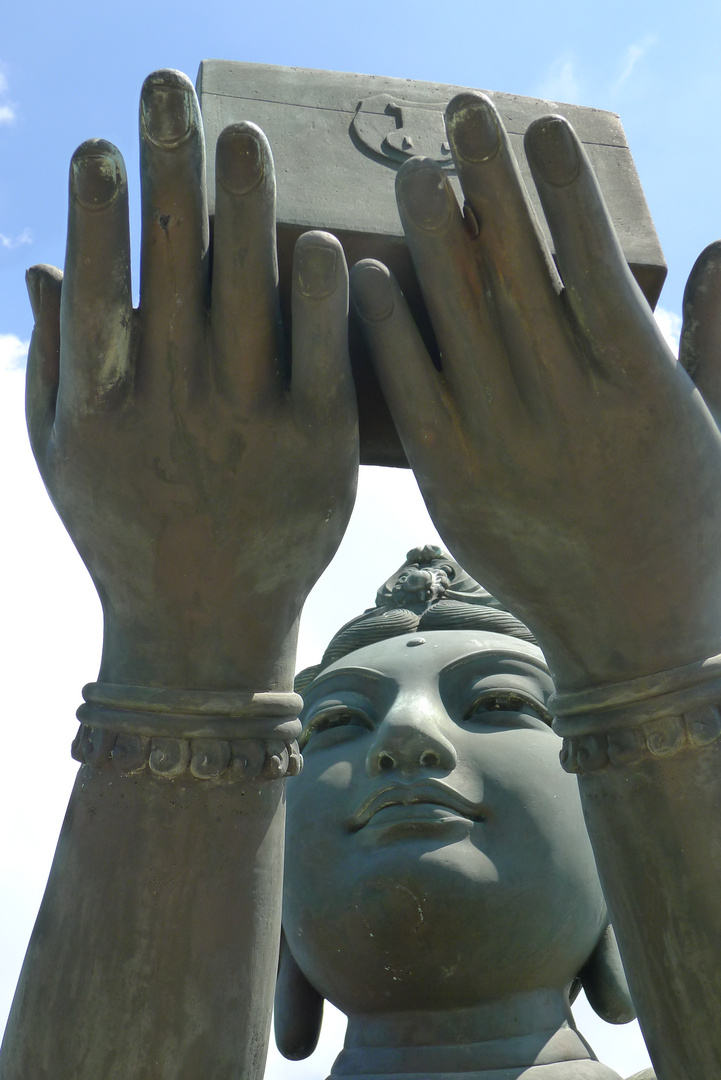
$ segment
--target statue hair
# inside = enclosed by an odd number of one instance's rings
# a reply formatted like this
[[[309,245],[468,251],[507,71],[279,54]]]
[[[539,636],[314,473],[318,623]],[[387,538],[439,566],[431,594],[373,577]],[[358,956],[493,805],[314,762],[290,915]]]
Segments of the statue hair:
[[[342,626],[332,638],[319,664],[307,668],[298,673],[295,680],[295,690],[301,695],[320,672],[333,663],[358,649],[399,635],[432,630],[479,630],[497,633],[535,643],[535,638],[527,626],[505,609],[481,586],[466,574],[450,556],[433,544],[410,550],[403,565],[378,591],[375,605]]]

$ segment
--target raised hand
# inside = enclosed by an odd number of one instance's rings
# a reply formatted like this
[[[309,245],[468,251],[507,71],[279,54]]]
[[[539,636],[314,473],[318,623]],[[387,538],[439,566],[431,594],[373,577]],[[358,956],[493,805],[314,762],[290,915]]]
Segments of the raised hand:
[[[662,339],[649,308],[627,266],[585,151],[566,120],[552,116],[533,123],[526,136],[526,150],[554,242],[558,272],[540,234],[503,126],[491,102],[480,94],[461,94],[448,106],[447,129],[467,205],[463,214],[440,167],[418,158],[400,168],[397,184],[399,209],[438,342],[442,371],[434,367],[397,286],[382,264],[362,262],[353,271],[353,291],[386,398],[434,521],[459,561],[533,627],[564,690],[617,681],[689,663],[719,651],[721,636],[721,438],[707,406]],[[713,357],[695,358],[700,376],[713,383]],[[710,344],[698,329],[686,341],[705,356]]]
[[[132,308],[126,174],[122,158],[113,145],[97,140],[83,144],[72,158],[66,274],[36,266],[27,275],[36,323],[29,359],[27,409],[32,446],[48,490],[98,588],[105,615],[105,644],[100,678],[108,682],[253,691],[290,688],[298,616],[304,599],[340,542],[353,504],[358,453],[355,402],[347,352],[347,271],[340,243],[326,233],[305,233],[296,246],[292,291],[292,340],[285,341],[278,308],[275,238],[275,184],[272,157],[263,133],[248,123],[225,129],[217,147],[217,197],[211,269],[202,126],[193,84],[177,71],[159,71],[144,82],[141,99],[142,240],[140,306]]]

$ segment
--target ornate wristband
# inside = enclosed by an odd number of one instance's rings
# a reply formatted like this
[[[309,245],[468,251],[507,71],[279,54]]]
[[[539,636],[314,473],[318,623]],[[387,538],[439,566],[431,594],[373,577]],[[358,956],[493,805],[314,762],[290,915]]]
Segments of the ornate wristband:
[[[296,693],[267,692],[254,694],[225,691],[174,690],[93,682],[83,688],[84,702],[76,712],[81,726],[71,750],[74,759],[96,767],[105,762],[115,764],[123,774],[135,774],[147,770],[155,776],[173,780],[187,772],[197,779],[230,781],[279,778],[299,773],[303,762],[296,742],[302,728],[298,717],[303,701]]]
[[[553,728],[564,740],[560,762],[567,772],[585,773],[613,765],[632,765],[640,761],[666,758],[685,749],[706,747],[721,737],[721,654],[696,663],[624,682],[583,691],[553,694],[549,702],[549,709],[555,717]]]

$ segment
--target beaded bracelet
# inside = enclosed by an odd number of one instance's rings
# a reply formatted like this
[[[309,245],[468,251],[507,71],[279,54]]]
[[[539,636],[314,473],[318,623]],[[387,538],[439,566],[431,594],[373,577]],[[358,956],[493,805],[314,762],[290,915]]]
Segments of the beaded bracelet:
[[[707,747],[721,736],[721,654],[702,661],[624,682],[586,690],[553,694],[547,705],[555,717],[552,727],[564,740],[560,761],[566,771],[578,773],[590,772],[612,765],[631,765],[641,761],[666,758],[686,749]]]
[[[296,693],[183,690],[104,683],[90,683],[83,688],[84,702],[76,712],[81,726],[72,748],[73,758],[94,767],[111,762],[124,774],[132,775],[147,770],[152,774],[169,780],[187,773],[200,780],[239,780],[274,779],[299,773],[303,765],[297,742],[302,726],[297,718],[303,701]]]

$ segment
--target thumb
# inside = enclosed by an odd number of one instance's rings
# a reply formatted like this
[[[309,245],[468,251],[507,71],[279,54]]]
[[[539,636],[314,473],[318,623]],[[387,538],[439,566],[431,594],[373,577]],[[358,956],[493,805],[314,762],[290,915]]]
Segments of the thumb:
[[[679,361],[697,386],[717,422],[721,423],[721,241],[716,241],[705,248],[696,261],[688,278],[683,299],[683,322],[679,352]]]
[[[26,274],[26,281],[35,323],[29,350],[26,383],[26,417],[31,445],[39,468],[44,457],[54,420],[59,374],[60,338],[60,303],[62,283],[62,271],[44,264],[30,267]]]

